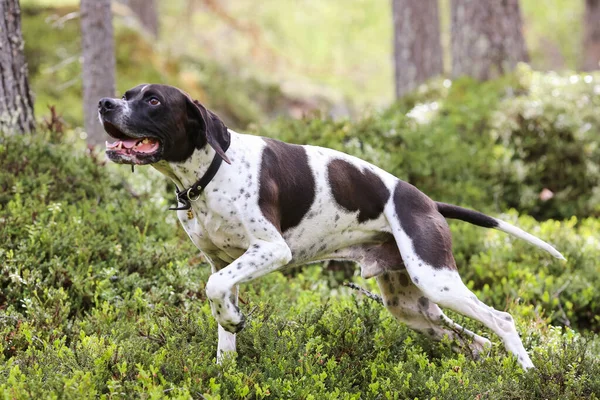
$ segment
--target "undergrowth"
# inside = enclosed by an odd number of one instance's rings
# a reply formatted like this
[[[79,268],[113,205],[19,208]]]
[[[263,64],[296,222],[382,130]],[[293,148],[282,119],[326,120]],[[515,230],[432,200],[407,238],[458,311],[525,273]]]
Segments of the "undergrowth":
[[[138,168],[133,176],[128,168],[105,163],[103,157],[86,151],[84,145],[71,137],[40,133],[30,136],[0,138],[0,288],[0,333],[3,339],[0,385],[4,398],[193,398],[394,399],[417,398],[460,399],[598,398],[600,391],[599,339],[592,333],[598,330],[598,244],[596,219],[539,222],[511,211],[502,217],[555,244],[570,261],[561,264],[539,250],[501,234],[462,224],[453,224],[455,254],[463,277],[485,303],[512,313],[537,369],[523,372],[498,339],[473,321],[449,312],[453,319],[497,343],[477,362],[462,352],[454,353],[450,342],[436,343],[396,322],[380,305],[332,282],[336,274],[318,265],[303,269],[293,277],[277,272],[242,286],[240,307],[250,317],[246,329],[238,335],[238,353],[218,367],[215,362],[217,328],[203,290],[210,269],[179,228],[174,215],[165,209],[173,199],[172,189],[160,175],[149,168]],[[361,280],[356,273],[352,280],[374,290],[373,282]]]

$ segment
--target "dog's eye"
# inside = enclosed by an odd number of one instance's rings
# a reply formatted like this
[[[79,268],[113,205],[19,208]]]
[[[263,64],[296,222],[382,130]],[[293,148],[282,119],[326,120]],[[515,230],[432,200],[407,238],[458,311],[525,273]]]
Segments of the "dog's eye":
[[[160,101],[155,97],[153,97],[148,100],[149,105],[156,106],[160,104]]]

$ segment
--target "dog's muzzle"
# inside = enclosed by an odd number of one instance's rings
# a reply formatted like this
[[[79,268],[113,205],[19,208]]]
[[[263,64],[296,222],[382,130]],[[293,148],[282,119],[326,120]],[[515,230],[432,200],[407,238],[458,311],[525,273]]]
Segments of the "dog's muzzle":
[[[118,104],[116,100],[117,99],[107,98],[103,98],[99,101],[98,106],[98,110],[100,115],[103,116],[109,112],[117,108]]]

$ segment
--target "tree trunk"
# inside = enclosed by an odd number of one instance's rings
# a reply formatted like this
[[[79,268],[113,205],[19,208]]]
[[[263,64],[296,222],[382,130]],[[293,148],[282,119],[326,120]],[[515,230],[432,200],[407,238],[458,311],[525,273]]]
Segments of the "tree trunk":
[[[23,51],[24,45],[21,28],[21,20],[20,9],[18,0],[0,0],[0,132],[7,133],[20,132],[18,133],[31,132],[35,129],[34,109],[27,76],[27,66]]]
[[[396,95],[398,99],[428,79],[443,73],[443,54],[441,44],[438,10],[438,0],[393,0],[392,5],[394,29],[394,46]]]
[[[518,0],[451,0],[451,20],[452,75],[456,77],[464,75],[468,75],[481,80],[487,80],[513,70],[517,63],[523,61],[528,61],[528,54],[522,31],[522,20]]]
[[[136,16],[140,22],[141,26],[155,38],[158,38],[159,30],[158,12],[157,7],[156,0],[122,0],[122,2],[126,4]]]
[[[584,41],[583,48],[584,58],[582,68],[583,70],[588,71],[600,69],[600,0],[586,0],[586,7],[584,21]]]
[[[115,64],[114,43],[111,8],[111,0],[81,0],[81,27],[83,62],[83,97],[85,128],[88,144],[93,145],[103,144],[107,137],[98,119],[98,102],[103,97],[115,97]]]

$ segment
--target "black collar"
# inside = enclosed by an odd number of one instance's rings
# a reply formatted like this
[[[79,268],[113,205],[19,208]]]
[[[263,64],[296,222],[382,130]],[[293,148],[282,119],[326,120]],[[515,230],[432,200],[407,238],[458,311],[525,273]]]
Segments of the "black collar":
[[[189,210],[191,207],[191,201],[195,201],[205,188],[211,181],[217,173],[223,161],[223,160],[216,152],[215,155],[207,170],[202,177],[187,189],[180,190],[177,188],[176,194],[178,203],[182,203],[183,207],[172,207],[168,210]]]

